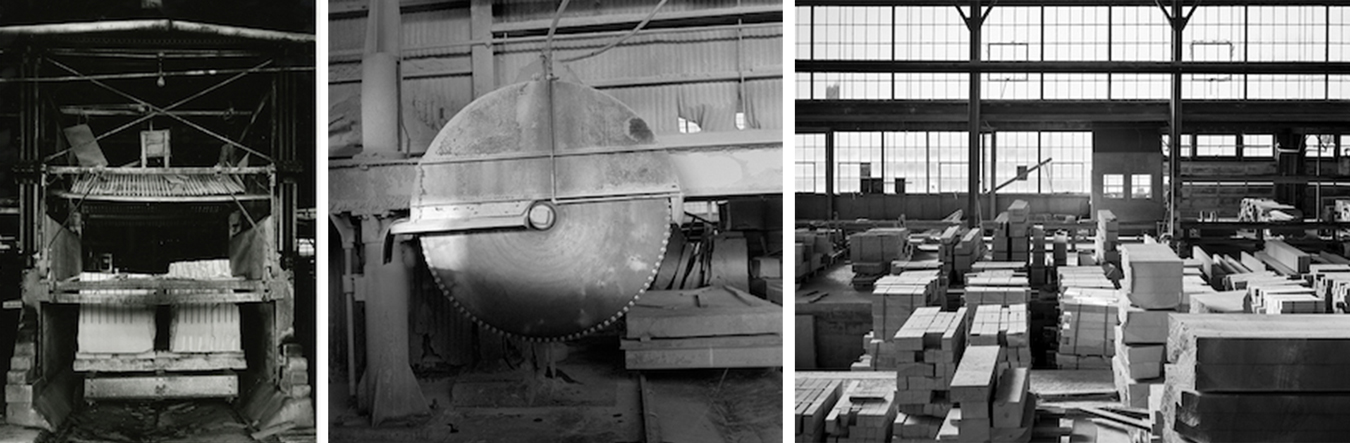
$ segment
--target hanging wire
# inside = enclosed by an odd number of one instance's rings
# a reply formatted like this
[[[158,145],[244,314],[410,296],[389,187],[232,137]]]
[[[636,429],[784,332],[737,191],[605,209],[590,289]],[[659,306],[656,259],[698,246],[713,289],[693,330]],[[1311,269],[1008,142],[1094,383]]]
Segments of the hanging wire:
[[[562,15],[570,3],[570,0],[563,0],[554,15],[548,31],[543,54],[546,63],[544,67],[546,75],[552,72],[547,62],[551,60],[552,56],[552,49],[553,39]]]
[[[650,21],[668,0],[661,0],[651,12],[634,28],[626,34],[619,37],[613,40],[605,46],[586,54],[566,59],[560,60],[561,62],[566,63],[574,62],[596,56],[609,50],[633,36],[647,25]],[[553,35],[550,30],[550,37]]]
[[[550,177],[551,187],[550,202],[556,205],[558,203],[557,196],[557,150],[555,112],[553,83],[552,56],[552,45],[554,36],[562,15],[570,2],[570,0],[563,0],[558,9],[555,13],[546,38],[544,51],[541,56],[544,76],[543,80],[546,86],[548,122],[551,176]]]

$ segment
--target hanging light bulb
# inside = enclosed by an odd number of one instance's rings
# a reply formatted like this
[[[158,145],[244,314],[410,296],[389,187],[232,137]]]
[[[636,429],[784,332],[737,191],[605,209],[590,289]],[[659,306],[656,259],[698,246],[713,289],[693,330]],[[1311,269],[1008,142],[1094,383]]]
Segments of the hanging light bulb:
[[[165,79],[162,66],[163,56],[165,55],[161,51],[158,55],[158,72],[159,74],[156,82],[157,86],[161,88],[165,86]]]

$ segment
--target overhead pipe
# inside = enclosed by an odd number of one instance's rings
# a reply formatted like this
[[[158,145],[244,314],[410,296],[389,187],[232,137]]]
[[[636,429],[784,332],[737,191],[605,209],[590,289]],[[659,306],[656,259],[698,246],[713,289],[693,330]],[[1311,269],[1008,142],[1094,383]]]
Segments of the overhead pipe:
[[[157,31],[175,31],[259,40],[298,43],[312,43],[316,41],[314,35],[308,34],[249,28],[167,19],[138,19],[136,20],[123,20],[46,24],[0,26],[0,35],[59,35],[112,32]]]

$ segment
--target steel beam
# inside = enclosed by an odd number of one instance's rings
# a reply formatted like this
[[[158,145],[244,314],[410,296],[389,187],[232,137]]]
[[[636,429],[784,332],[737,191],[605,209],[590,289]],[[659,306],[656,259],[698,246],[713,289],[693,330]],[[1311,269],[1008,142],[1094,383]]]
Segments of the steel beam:
[[[183,32],[258,40],[292,43],[312,43],[316,41],[314,35],[193,22],[169,19],[138,19],[68,23],[0,26],[0,35],[65,35],[94,33],[155,31],[160,32]]]
[[[1171,85],[1169,126],[1169,156],[1168,160],[1170,183],[1167,211],[1168,232],[1173,239],[1177,238],[1179,214],[1177,212],[1179,208],[1182,188],[1180,152],[1182,132],[1181,128],[1183,115],[1182,74],[1179,70],[1172,73]],[[1172,29],[1172,61],[1178,64],[1182,62],[1184,53],[1183,34],[1186,18],[1182,10],[1181,0],[1172,0],[1172,10],[1168,18]]]
[[[978,227],[981,219],[979,209],[979,182],[982,165],[980,160],[981,150],[981,89],[980,72],[972,70],[969,74],[968,129],[968,176],[966,220],[968,227]],[[982,59],[981,32],[984,16],[981,5],[981,0],[971,0],[969,12],[965,19],[970,35],[969,59],[971,63],[977,63]]]
[[[667,136],[651,149],[669,151],[679,179],[681,190],[687,200],[710,199],[729,196],[779,194],[782,190],[782,132],[775,130],[744,131]],[[408,209],[418,159],[358,159],[330,160],[329,175],[330,179],[329,208],[331,213],[350,212],[354,214],[380,214]]]
[[[869,60],[795,60],[796,72],[863,73],[957,73],[980,72],[1017,73],[1114,73],[1167,74],[1172,73],[1221,74],[1343,74],[1350,71],[1350,62],[1240,62],[1132,61],[957,61]]]
[[[835,135],[833,131],[825,133],[825,173],[824,177],[825,181],[825,192],[827,204],[827,214],[832,220],[836,212],[836,194],[835,184],[836,174]]]
[[[966,100],[798,100],[795,105],[797,127],[802,130],[860,130],[854,127],[885,127],[901,130],[937,123],[965,125],[968,117]],[[1094,123],[1117,122],[1168,123],[1171,115],[1168,100],[984,100],[980,117],[989,125],[1014,122],[1034,122],[1061,124],[1068,122]],[[1301,125],[1347,128],[1350,124],[1343,116],[1350,115],[1350,101],[1231,100],[1188,101],[1183,115],[1188,122]]]
[[[795,2],[796,6],[924,6],[949,7],[953,5],[952,0],[802,0]],[[1002,6],[1141,6],[1154,7],[1157,3],[1153,0],[1001,0],[997,3]],[[1206,0],[1201,3],[1205,6],[1239,6],[1243,5],[1262,6],[1350,6],[1350,0]]]

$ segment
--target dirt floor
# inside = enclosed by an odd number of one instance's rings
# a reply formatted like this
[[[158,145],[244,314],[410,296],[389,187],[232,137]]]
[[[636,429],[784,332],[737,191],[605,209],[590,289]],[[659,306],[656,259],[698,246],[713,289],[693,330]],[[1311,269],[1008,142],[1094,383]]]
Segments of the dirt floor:
[[[346,379],[330,378],[330,442],[486,442],[509,441],[553,442],[644,442],[644,412],[639,373],[625,370],[616,337],[595,337],[569,344],[568,358],[556,363],[557,373],[534,370],[531,364],[517,361],[509,365],[491,362],[445,374],[420,374],[419,383],[426,401],[433,407],[430,417],[397,426],[371,427],[367,417],[359,412],[348,394]],[[648,372],[646,383],[662,442],[781,442],[781,369],[742,369]]]

